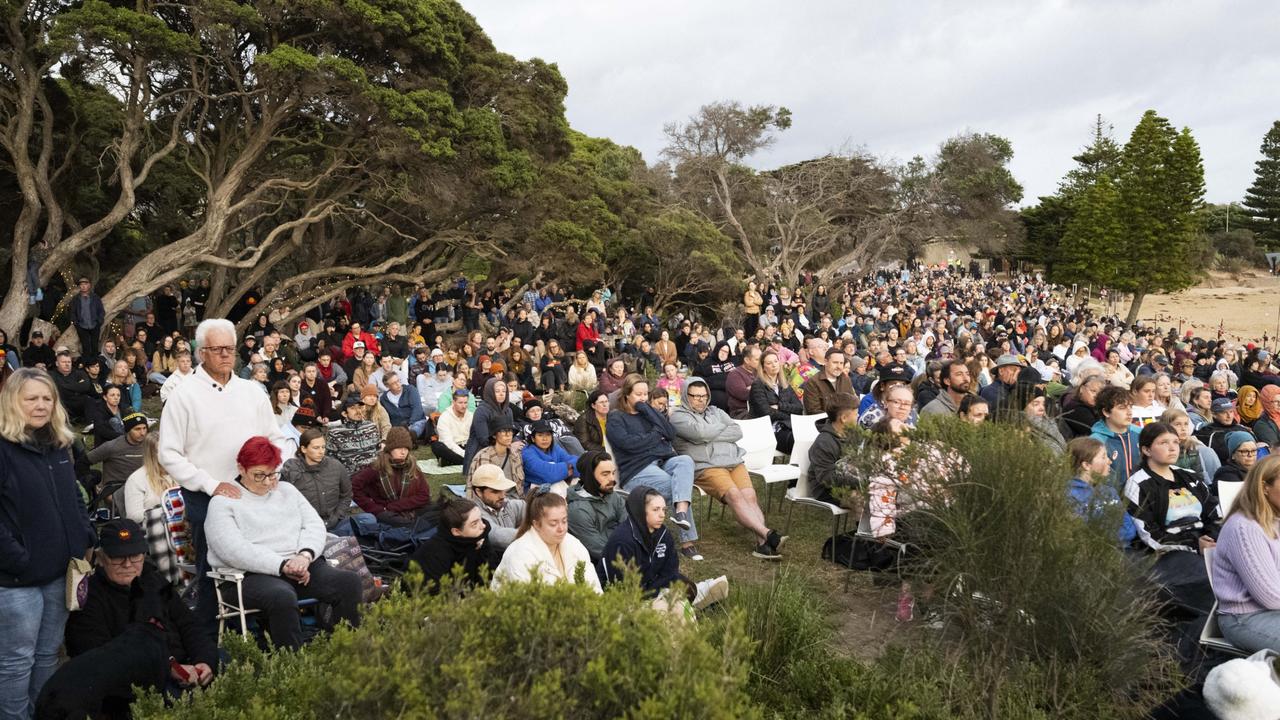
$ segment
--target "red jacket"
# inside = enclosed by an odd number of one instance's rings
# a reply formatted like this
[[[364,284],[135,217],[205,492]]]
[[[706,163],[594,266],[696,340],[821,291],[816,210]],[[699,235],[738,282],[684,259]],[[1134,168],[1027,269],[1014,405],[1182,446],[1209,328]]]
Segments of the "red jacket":
[[[599,342],[600,338],[598,333],[595,328],[584,323],[580,322],[577,327],[576,336],[576,350],[581,351],[584,349],[584,341]]]
[[[352,477],[352,488],[353,498],[363,511],[375,514],[386,512],[406,512],[411,513],[426,507],[430,504],[430,489],[427,482],[411,463],[408,469],[414,476],[409,485],[398,498],[390,497],[383,486],[382,480],[375,463],[359,471]],[[399,485],[400,481],[399,477],[390,477],[387,482]]]
[[[358,340],[364,343],[367,352],[371,352],[375,355],[380,355],[380,350],[376,338],[368,332],[362,331],[359,338],[354,337],[351,332],[348,332],[343,341],[342,349],[343,355],[350,358],[353,354],[353,345]]]

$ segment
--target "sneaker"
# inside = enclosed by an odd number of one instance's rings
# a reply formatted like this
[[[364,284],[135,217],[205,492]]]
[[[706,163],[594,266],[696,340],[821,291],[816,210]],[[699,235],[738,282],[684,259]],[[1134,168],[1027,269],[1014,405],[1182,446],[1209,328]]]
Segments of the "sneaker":
[[[687,511],[680,511],[675,513],[672,520],[674,524],[681,528],[683,530],[688,531],[692,529],[692,524]]]
[[[757,558],[769,560],[780,560],[782,556],[770,543],[767,542],[759,545],[753,550],[752,555]]]
[[[697,551],[696,545],[690,545],[681,548],[679,553],[687,559],[693,561],[701,561],[705,558]]]
[[[727,578],[723,575],[710,580],[701,581],[696,584],[697,590],[693,604],[695,609],[701,610],[727,598],[729,591],[729,584]]]
[[[896,620],[902,623],[911,622],[914,618],[914,610],[915,602],[912,593],[908,590],[903,590],[900,594],[896,614]]]
[[[770,529],[766,539],[766,543],[772,546],[773,550],[780,556],[783,546],[789,538],[788,536],[781,535],[774,530]]]

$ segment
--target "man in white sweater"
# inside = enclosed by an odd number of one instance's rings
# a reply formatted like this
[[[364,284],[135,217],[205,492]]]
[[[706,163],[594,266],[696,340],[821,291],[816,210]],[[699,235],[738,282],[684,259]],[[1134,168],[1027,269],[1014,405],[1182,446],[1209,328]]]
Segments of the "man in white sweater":
[[[453,400],[449,408],[439,416],[436,427],[437,440],[430,445],[440,466],[448,466],[461,465],[465,454],[465,447],[468,441],[474,413],[468,411],[470,393],[465,389],[460,389],[453,392]]]
[[[239,499],[242,491],[236,482],[236,455],[249,437],[264,436],[283,451],[285,443],[268,398],[255,384],[234,375],[237,343],[234,325],[226,319],[206,319],[196,329],[196,340],[201,363],[191,376],[175,389],[165,404],[160,419],[159,460],[166,471],[182,487],[187,521],[194,535],[197,557],[197,576],[202,584],[197,616],[211,620],[217,607],[212,598],[212,583],[207,580],[207,540],[203,527],[211,496]]]

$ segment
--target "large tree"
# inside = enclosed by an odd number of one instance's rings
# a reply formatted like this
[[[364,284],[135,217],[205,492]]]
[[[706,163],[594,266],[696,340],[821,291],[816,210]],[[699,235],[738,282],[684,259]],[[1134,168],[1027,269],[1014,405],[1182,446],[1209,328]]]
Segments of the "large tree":
[[[255,284],[273,284],[278,302],[315,302],[318,287],[330,294],[397,270],[405,280],[434,278],[460,253],[484,252],[489,243],[470,227],[499,210],[494,199],[516,196],[535,184],[539,165],[565,150],[564,81],[554,67],[537,60],[519,62],[496,51],[470,15],[450,0],[381,0],[355,5],[342,2],[229,4],[216,0],[119,6],[95,0],[66,4],[33,2],[3,6],[8,44],[0,59],[14,92],[0,92],[0,121],[13,182],[23,189],[0,326],[15,330],[26,309],[26,269],[33,240],[41,238],[48,256],[36,269],[40,283],[88,253],[137,210],[139,194],[162,162],[177,158],[167,182],[185,192],[183,208],[103,296],[109,313],[200,266],[213,269],[217,291],[210,307],[222,308]],[[113,201],[105,212],[78,218],[72,196],[57,191],[58,172],[69,163],[69,148],[57,138],[71,134],[53,107],[59,83],[106,90],[121,102],[114,121],[98,124],[111,131],[103,157]]]
[[[1204,174],[1199,148],[1189,129],[1176,130],[1153,110],[1147,110],[1124,146],[1118,181],[1122,219],[1124,225],[1123,264],[1117,273],[1115,287],[1133,295],[1127,318],[1128,323],[1136,321],[1144,297],[1149,293],[1177,291],[1195,285],[1205,269],[1197,260],[1205,240],[1199,221],[1204,192]]]
[[[1257,239],[1266,247],[1273,250],[1280,249],[1280,119],[1272,125],[1264,137],[1261,149],[1261,158],[1256,162],[1254,182],[1246,193],[1243,203],[1248,213],[1248,225],[1254,232]]]

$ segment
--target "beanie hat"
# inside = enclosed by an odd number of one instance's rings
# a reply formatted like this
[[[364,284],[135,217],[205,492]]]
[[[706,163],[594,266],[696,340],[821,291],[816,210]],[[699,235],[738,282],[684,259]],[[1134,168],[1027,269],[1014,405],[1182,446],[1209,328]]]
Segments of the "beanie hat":
[[[314,408],[309,404],[305,404],[295,409],[291,421],[293,425],[297,426],[310,427],[316,424],[317,418],[317,414]]]
[[[388,453],[395,449],[402,448],[409,450],[413,450],[413,440],[411,434],[407,428],[397,426],[390,429],[384,442],[384,451]]]
[[[126,415],[122,418],[122,424],[126,433],[135,427],[142,425],[147,425],[148,421],[145,415],[140,412],[133,412]]]
[[[1250,442],[1254,442],[1255,438],[1249,432],[1241,431],[1234,431],[1228,434],[1226,441],[1228,452],[1228,456],[1232,455],[1245,443]]]
[[[375,385],[371,383],[364,386],[361,390],[361,399],[362,401],[371,397],[376,398],[379,396]]]

